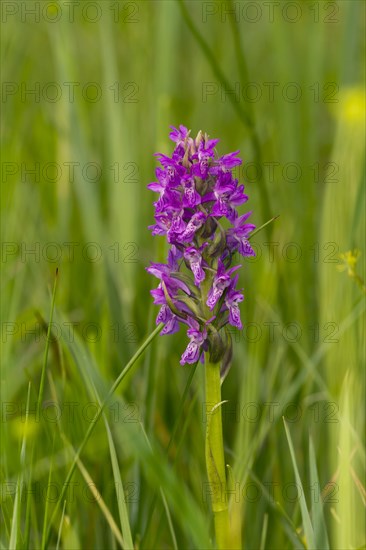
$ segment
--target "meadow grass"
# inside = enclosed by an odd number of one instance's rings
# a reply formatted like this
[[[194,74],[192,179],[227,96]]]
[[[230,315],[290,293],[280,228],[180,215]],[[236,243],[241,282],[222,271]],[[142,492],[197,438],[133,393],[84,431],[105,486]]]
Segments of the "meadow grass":
[[[166,254],[164,239],[152,238],[147,228],[153,221],[153,196],[145,186],[154,179],[156,150],[169,154],[168,126],[182,124],[220,138],[219,154],[240,148],[245,167],[237,175],[246,186],[257,227],[273,216],[280,217],[253,238],[258,258],[246,262],[240,276],[246,297],[241,307],[244,331],[233,331],[234,363],[222,387],[222,408],[233,549],[359,549],[365,545],[365,295],[365,193],[364,4],[360,2],[296,2],[298,17],[286,1],[274,8],[272,21],[267,3],[258,1],[257,21],[250,2],[96,2],[101,17],[93,23],[96,12],[76,5],[73,21],[65,3],[13,2],[4,7],[2,42],[2,292],[1,548],[214,548],[212,516],[205,469],[204,368],[178,365],[187,341],[184,332],[162,338],[155,329],[156,308],[149,293],[154,283],[144,269],[152,261],[163,261]],[[339,253],[357,249],[361,253],[354,272],[342,264]],[[23,6],[40,5],[40,16],[25,15]],[[231,7],[237,18],[224,14]]]

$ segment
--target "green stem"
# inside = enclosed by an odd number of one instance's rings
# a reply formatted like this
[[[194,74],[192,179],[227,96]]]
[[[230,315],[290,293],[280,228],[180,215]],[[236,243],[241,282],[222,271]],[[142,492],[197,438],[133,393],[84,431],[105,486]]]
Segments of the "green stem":
[[[222,426],[220,365],[209,362],[209,353],[205,353],[205,376],[206,398],[206,417],[207,421],[206,434],[206,465],[214,519],[216,540],[216,545],[219,550],[223,550],[229,548],[229,521],[227,497],[224,452]]]

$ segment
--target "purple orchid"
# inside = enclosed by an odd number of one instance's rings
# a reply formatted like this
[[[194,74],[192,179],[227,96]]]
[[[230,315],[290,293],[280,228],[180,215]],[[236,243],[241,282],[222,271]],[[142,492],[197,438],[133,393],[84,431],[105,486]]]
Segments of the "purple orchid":
[[[241,267],[240,265],[235,266],[226,271],[223,262],[219,259],[219,265],[217,271],[213,280],[212,286],[209,290],[206,303],[210,310],[214,310],[213,309],[223,294],[225,289],[230,286],[231,282],[230,275],[235,271]]]
[[[190,133],[187,129],[187,128],[180,124],[179,129],[179,130],[173,126],[171,126],[172,130],[172,131],[169,135],[170,139],[176,143],[177,143],[177,146],[184,144],[184,143],[189,141],[189,145],[193,142],[192,138],[189,138],[189,133]]]
[[[176,144],[172,156],[157,154],[161,166],[156,169],[156,181],[149,184],[148,188],[160,195],[155,203],[155,224],[150,226],[153,235],[165,235],[170,246],[167,264],[153,263],[146,270],[159,279],[159,286],[150,292],[160,309],[156,322],[165,324],[161,334],[171,334],[177,331],[181,323],[189,326],[187,334],[190,340],[181,358],[181,364],[194,363],[202,357],[204,351],[209,351],[216,359],[228,356],[229,339],[220,337],[220,332],[227,323],[237,328],[242,329],[239,304],[245,298],[237,287],[239,274],[233,275],[241,265],[231,265],[237,251],[243,256],[251,256],[255,254],[249,243],[250,234],[256,226],[246,222],[250,214],[238,215],[237,207],[249,200],[244,191],[244,186],[235,179],[232,172],[241,163],[238,150],[218,158],[216,151],[217,139],[208,139],[207,135],[199,132],[196,139],[192,139],[187,128],[181,124],[179,128],[171,127],[170,139]],[[224,226],[220,223],[221,217],[228,219]]]
[[[215,165],[211,168],[210,173],[217,175],[220,171],[226,172],[231,170],[237,166],[241,165],[242,163],[241,159],[237,158],[237,156],[240,152],[239,150],[234,152],[223,156],[215,162]]]
[[[238,186],[237,180],[233,180],[231,173],[227,172],[226,173],[219,175],[217,183],[213,191],[216,201],[212,209],[212,215],[219,217],[224,216],[228,218],[232,224],[237,216],[236,207],[248,200],[248,196],[244,194],[244,185]]]
[[[174,314],[172,312],[168,305],[163,304],[156,319],[157,323],[163,322],[165,325],[161,332],[162,335],[167,334],[173,334],[179,330],[179,326],[178,317]]]
[[[155,217],[156,223],[154,226],[149,226],[152,230],[153,235],[167,235],[168,242],[173,244],[179,234],[183,233],[186,229],[186,225],[182,217],[184,212],[180,203],[176,197],[171,197],[170,200],[166,199],[160,199],[155,203],[156,211]]]
[[[231,325],[237,327],[240,331],[242,328],[242,324],[240,316],[240,311],[238,303],[244,301],[244,296],[240,291],[236,289],[236,285],[238,280],[238,274],[232,280],[227,293],[225,297],[225,304],[229,311],[229,322]]]
[[[192,166],[192,173],[196,176],[203,178],[207,178],[210,170],[210,167],[214,158],[214,148],[219,140],[216,139],[212,140],[207,140],[203,139],[202,133],[197,136],[196,142],[199,142],[197,153],[192,156],[193,161],[194,159],[199,161]]]
[[[201,203],[201,196],[196,190],[194,179],[190,176],[185,175],[182,179],[183,195],[182,206],[188,208],[193,208]]]
[[[183,364],[187,363],[192,364],[197,362],[201,357],[202,353],[202,347],[206,341],[207,335],[207,329],[204,327],[201,331],[199,323],[192,319],[189,322],[190,327],[187,331],[187,336],[191,339],[186,349],[182,355],[180,363]]]
[[[203,259],[201,254],[203,249],[207,246],[206,242],[198,251],[195,247],[189,247],[185,249],[184,253],[184,257],[188,262],[194,276],[195,283],[198,287],[205,278],[205,273],[202,267]]]
[[[234,220],[233,227],[228,230],[227,235],[227,242],[231,248],[233,250],[237,249],[239,253],[243,256],[255,256],[255,253],[249,242],[248,237],[251,232],[255,229],[255,225],[249,223],[245,223],[248,218],[251,214],[251,211]]]
[[[151,292],[154,298],[154,303],[159,304],[166,304],[165,292],[167,292],[172,300],[177,296],[179,291],[183,291],[185,294],[190,295],[190,289],[184,282],[176,278],[172,277],[172,273],[178,271],[178,260],[182,257],[182,253],[173,245],[169,251],[168,260],[168,264],[152,263],[147,269],[148,272],[158,278],[161,282],[156,290],[154,288]],[[166,288],[164,290],[163,283]]]
[[[178,242],[186,243],[191,242],[195,236],[197,230],[199,230],[204,224],[207,218],[207,215],[200,211],[193,214],[185,229],[179,236]]]

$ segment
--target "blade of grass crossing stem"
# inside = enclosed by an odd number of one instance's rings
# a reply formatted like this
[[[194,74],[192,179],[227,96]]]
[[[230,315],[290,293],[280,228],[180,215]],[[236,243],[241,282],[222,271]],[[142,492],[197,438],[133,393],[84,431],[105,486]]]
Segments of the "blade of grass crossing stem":
[[[295,474],[296,482],[300,491],[300,506],[303,523],[305,537],[306,539],[306,544],[308,548],[316,548],[314,537],[314,533],[310,518],[309,512],[307,506],[303,487],[297,466],[295,454],[291,437],[290,433],[284,418],[283,419],[284,425],[289,447],[294,470]]]
[[[54,283],[51,303],[50,316],[47,333],[46,343],[44,356],[42,368],[40,384],[37,405],[37,420],[39,419],[44,390],[45,376],[48,357],[50,343],[50,339],[54,308],[55,304],[56,289],[57,285],[58,275],[58,267],[56,271]]]
[[[323,504],[318,476],[315,453],[311,436],[309,439],[309,456],[310,478],[310,486],[314,488],[313,500],[311,508],[311,515],[314,532],[316,547],[326,550],[329,550],[329,543],[323,509]]]
[[[106,418],[104,415],[104,419],[108,437],[108,441],[112,466],[115,485],[116,485],[117,500],[120,522],[124,543],[123,547],[127,550],[133,550],[134,548],[127,507],[124,497],[124,491],[115,446],[113,440],[111,431]]]
[[[49,542],[51,531],[51,526],[52,526],[60,504],[64,499],[68,485],[72,477],[79,458],[106,406],[120,384],[132,368],[135,363],[157,335],[159,334],[163,327],[163,323],[160,323],[156,328],[149,336],[136,352],[117,378],[102,403],[98,411],[92,421],[89,425],[84,437],[77,451],[70,467],[63,486],[50,519],[48,531],[47,533],[46,544]]]

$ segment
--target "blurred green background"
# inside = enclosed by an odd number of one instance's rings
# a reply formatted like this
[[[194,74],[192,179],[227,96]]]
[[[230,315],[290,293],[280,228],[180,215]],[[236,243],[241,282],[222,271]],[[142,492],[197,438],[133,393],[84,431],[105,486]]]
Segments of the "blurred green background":
[[[144,269],[151,260],[163,261],[167,252],[163,238],[152,238],[147,226],[153,223],[153,195],[145,186],[155,179],[156,151],[170,154],[169,125],[185,124],[195,136],[200,129],[219,139],[219,154],[239,149],[244,162],[237,175],[246,186],[253,221],[258,227],[277,214],[279,218],[254,238],[258,257],[245,263],[240,275],[246,298],[241,307],[244,330],[233,332],[234,362],[223,387],[226,461],[230,464],[232,528],[237,534],[237,547],[252,549],[313,548],[308,533],[313,531],[316,548],[356,549],[365,545],[365,455],[364,432],[365,370],[365,195],[364,178],[365,116],[364,71],[365,3],[356,1],[323,2],[299,0],[295,2],[180,2],[174,0],[118,2],[2,2],[2,226],[2,389],[1,548],[129,548],[129,535],[136,548],[209,548],[212,543],[209,503],[205,489],[203,370],[198,366],[183,404],[182,397],[192,367],[178,365],[187,340],[184,330],[173,336],[156,338],[125,379],[89,439],[69,487],[55,511],[72,459],[97,409],[98,402],[155,325],[157,310],[148,291],[156,284]],[[35,414],[46,345],[46,335],[56,268],[59,272],[41,415]],[[295,474],[282,418],[286,420],[291,435],[299,478]],[[166,451],[176,421],[177,427],[170,451]]]

